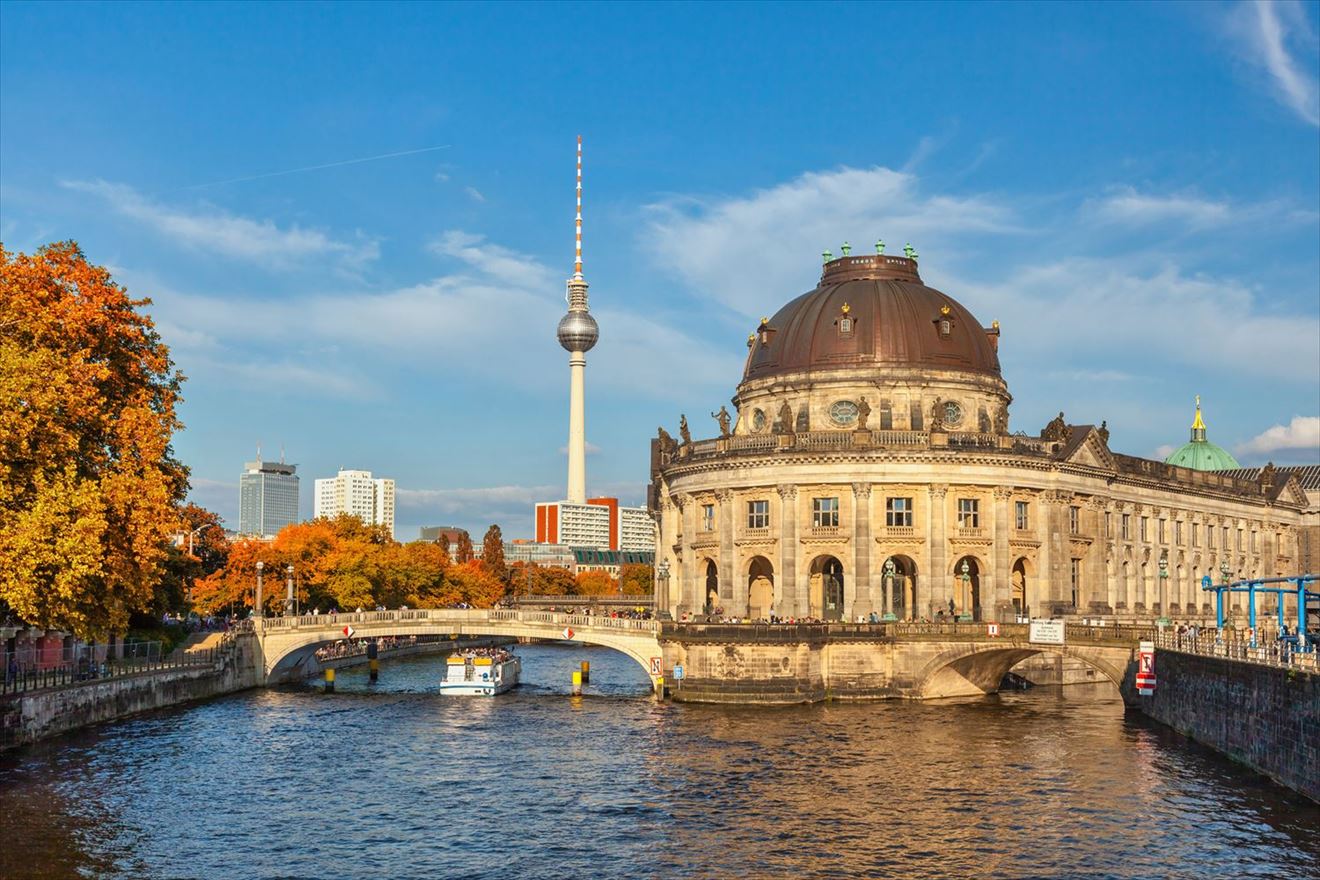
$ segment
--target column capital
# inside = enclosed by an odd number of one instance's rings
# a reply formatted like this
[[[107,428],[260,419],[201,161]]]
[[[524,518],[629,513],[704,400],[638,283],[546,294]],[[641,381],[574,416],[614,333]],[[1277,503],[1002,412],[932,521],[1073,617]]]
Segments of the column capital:
[[[797,486],[792,484],[781,484],[776,487],[776,490],[782,500],[787,502],[796,500],[798,492]]]
[[[855,498],[859,499],[865,499],[870,497],[872,490],[872,484],[863,482],[852,482],[851,487]]]
[[[715,497],[719,503],[724,504],[733,500],[733,490],[725,488],[715,490]]]
[[[937,499],[943,499],[947,494],[949,487],[947,484],[931,484],[928,488],[931,497]]]
[[[1006,500],[1012,497],[1013,491],[1012,487],[1002,486],[995,486],[992,491],[993,497],[997,500]]]

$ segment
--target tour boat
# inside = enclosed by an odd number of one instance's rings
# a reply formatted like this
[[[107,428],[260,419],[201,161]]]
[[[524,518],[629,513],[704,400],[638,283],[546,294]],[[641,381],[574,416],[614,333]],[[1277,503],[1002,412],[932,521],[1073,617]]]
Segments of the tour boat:
[[[502,652],[496,656],[466,656],[457,654],[448,657],[444,676],[439,685],[442,694],[493,696],[503,693],[518,685],[521,668],[520,658],[509,652]]]

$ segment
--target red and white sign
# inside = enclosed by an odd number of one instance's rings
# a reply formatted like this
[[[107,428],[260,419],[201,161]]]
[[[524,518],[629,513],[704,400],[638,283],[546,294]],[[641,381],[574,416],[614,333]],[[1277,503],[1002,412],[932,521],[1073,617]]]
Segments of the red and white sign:
[[[657,676],[661,674],[661,670],[662,658],[658,657],[652,657],[650,660],[650,675]]]
[[[342,631],[345,637],[350,638],[354,635],[355,631],[351,626],[347,625],[343,627]]]
[[[1137,661],[1136,684],[1139,695],[1148,696],[1153,694],[1157,683],[1155,672],[1155,652],[1153,642],[1139,642],[1139,647]]]
[[[999,623],[988,623],[987,628],[987,635],[991,637],[995,637],[999,636]]]
[[[566,627],[562,632],[562,638],[565,640],[570,640],[574,638],[575,633],[570,627]]]

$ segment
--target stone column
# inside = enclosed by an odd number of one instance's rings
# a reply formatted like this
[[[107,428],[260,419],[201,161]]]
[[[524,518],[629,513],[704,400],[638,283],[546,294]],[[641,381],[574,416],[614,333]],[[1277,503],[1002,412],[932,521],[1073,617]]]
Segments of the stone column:
[[[797,500],[797,486],[784,484],[776,487],[780,500],[780,559],[775,581],[776,594],[775,607],[780,616],[797,617],[805,614],[807,609],[805,584],[799,584],[796,569],[798,550],[797,525],[798,521]]]
[[[1094,524],[1092,528],[1092,541],[1084,565],[1083,596],[1079,597],[1079,613],[1088,614],[1110,607],[1107,601],[1108,588],[1106,575],[1107,537],[1104,530],[1105,508],[1104,500],[1096,497],[1087,498],[1086,508]]]
[[[924,584],[924,596],[917,598],[917,605],[926,609],[925,614],[932,618],[939,607],[944,607],[952,593],[949,570],[946,497],[949,486],[942,484],[934,484],[929,487],[928,514],[928,536],[930,565],[925,577],[918,579],[918,585]]]
[[[655,563],[657,573],[661,561],[669,558],[671,554],[672,538],[674,523],[673,505],[666,497],[659,500],[659,513],[656,532],[657,536],[657,544],[655,556]],[[672,615],[676,612],[675,605],[671,598],[671,584],[674,573],[671,571],[670,584],[656,576],[656,611],[667,611]]]
[[[993,513],[993,542],[991,552],[991,563],[993,571],[994,596],[984,595],[982,600],[985,612],[989,612],[991,620],[1012,621],[1011,570],[1012,562],[1010,542],[1012,524],[1011,487],[1000,486],[993,489],[994,508]]]
[[[719,558],[720,593],[722,600],[727,596],[729,601],[723,603],[730,614],[741,615],[747,612],[747,586],[746,579],[734,578],[735,564],[733,494],[730,490],[722,489],[715,492],[718,506],[716,513],[720,531]]]
[[[1055,589],[1055,577],[1053,568],[1055,533],[1054,498],[1055,494],[1052,490],[1039,493],[1037,525],[1038,535],[1040,543],[1037,582],[1034,589],[1030,590],[1029,604],[1031,616],[1048,616],[1052,607]]]
[[[854,597],[850,619],[877,611],[875,592],[871,577],[871,558],[873,551],[873,543],[871,539],[871,487],[870,483],[854,482],[852,486],[853,498],[853,543]]]
[[[695,531],[695,510],[691,495],[680,493],[673,498],[678,509],[679,531],[676,542],[681,547],[681,557],[678,562],[677,568],[678,586],[676,592],[679,601],[678,612],[680,616],[684,613],[694,613],[702,609],[704,602],[699,599],[700,591],[696,583],[695,569],[696,565],[695,552],[690,544]]]

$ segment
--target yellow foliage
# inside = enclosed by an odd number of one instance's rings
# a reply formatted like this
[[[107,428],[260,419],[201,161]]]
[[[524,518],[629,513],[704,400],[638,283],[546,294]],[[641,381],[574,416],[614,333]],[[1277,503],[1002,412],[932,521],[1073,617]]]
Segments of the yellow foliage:
[[[179,425],[175,413],[181,380],[149,318],[141,310],[150,300],[132,300],[103,267],[91,265],[73,241],[43,247],[35,255],[11,254],[0,245],[0,596],[18,616],[36,625],[67,630],[87,639],[126,629],[129,612],[148,606],[165,552],[165,539],[177,522],[175,505],[186,491],[186,469],[173,459],[169,441]]]

